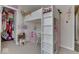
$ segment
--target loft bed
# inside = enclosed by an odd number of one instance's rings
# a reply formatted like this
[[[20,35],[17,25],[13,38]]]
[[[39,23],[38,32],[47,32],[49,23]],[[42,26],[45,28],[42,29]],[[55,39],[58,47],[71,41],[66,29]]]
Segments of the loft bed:
[[[24,22],[29,21],[37,20],[42,18],[42,9],[43,8],[39,9],[26,16],[24,18]]]
[[[24,21],[25,25],[27,21],[28,24],[28,21],[40,20],[41,18],[41,53],[46,53],[44,54],[48,53],[46,54],[50,53],[54,53],[53,50],[53,16],[52,18],[53,14],[53,10],[52,7],[47,7],[49,8],[42,8],[37,10],[26,16],[25,15]],[[48,41],[48,39],[49,39],[49,40]]]

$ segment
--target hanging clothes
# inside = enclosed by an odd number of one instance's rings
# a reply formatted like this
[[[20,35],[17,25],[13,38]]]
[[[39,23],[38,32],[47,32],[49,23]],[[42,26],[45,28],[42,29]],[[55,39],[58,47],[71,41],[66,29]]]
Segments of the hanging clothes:
[[[31,43],[35,43],[37,38],[37,36],[36,32],[33,31],[32,30],[31,35],[30,39],[31,37],[30,41]]]
[[[14,11],[10,9],[4,7],[3,9],[2,16],[2,31],[3,29],[2,34],[2,38],[4,38],[6,40],[12,40],[13,38],[13,36],[14,32],[13,34],[14,30],[14,26],[13,28],[14,22],[13,24],[14,18]],[[3,34],[4,33],[6,34]]]

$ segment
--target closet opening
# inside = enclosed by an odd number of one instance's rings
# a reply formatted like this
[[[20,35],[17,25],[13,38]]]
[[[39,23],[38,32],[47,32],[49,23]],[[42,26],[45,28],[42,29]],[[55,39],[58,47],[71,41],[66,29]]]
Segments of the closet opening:
[[[4,48],[7,49],[7,43],[9,43],[11,41],[16,44],[14,40],[15,40],[15,20],[16,22],[15,15],[15,10],[12,9],[5,6],[2,6],[2,10],[1,19],[1,42],[2,46],[1,46],[3,51]]]
[[[7,41],[14,40],[14,30],[15,32],[14,25],[15,23],[14,20],[15,22],[14,17],[14,13],[15,11],[9,8],[3,7],[2,14],[2,30],[1,37],[2,41]]]

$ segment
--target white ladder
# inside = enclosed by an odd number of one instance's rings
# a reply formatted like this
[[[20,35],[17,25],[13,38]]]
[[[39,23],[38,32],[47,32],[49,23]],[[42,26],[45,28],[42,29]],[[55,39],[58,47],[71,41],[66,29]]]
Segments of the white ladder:
[[[47,8],[45,8],[43,9],[42,13],[42,17],[41,24],[42,28],[41,29],[42,31],[41,34],[42,32],[41,37],[41,53],[44,54],[52,54],[53,52],[53,10],[52,6]],[[46,9],[47,10],[49,11],[49,8],[52,10],[49,12],[44,13]]]

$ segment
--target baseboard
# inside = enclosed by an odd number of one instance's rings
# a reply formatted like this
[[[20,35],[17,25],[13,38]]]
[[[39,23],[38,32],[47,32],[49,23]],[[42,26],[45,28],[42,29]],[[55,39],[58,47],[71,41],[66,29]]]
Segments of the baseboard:
[[[65,45],[61,45],[62,48],[64,48],[74,51],[74,49],[66,46]]]

